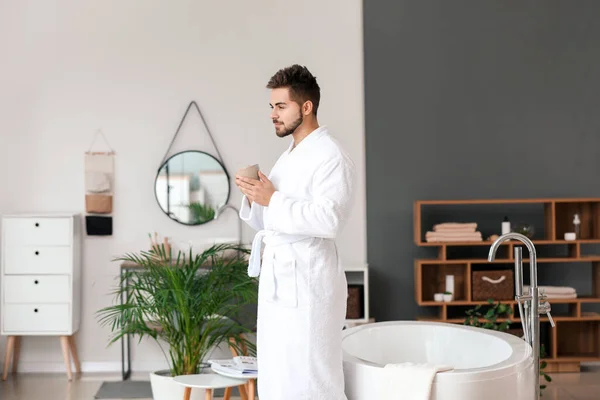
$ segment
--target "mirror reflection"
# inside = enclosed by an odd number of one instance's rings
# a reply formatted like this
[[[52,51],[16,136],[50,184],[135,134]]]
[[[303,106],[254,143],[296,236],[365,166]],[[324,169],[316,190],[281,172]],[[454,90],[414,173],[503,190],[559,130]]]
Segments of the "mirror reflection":
[[[169,158],[160,168],[155,181],[155,195],[161,209],[172,219],[185,225],[197,225],[205,223],[214,219],[217,210],[226,204],[229,200],[230,188],[229,178],[222,164],[212,156],[206,153],[198,151],[186,151],[176,154]]]

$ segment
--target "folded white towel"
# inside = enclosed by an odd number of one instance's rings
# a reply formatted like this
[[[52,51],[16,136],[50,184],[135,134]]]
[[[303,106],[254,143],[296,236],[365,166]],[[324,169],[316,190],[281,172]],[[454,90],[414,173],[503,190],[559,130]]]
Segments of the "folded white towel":
[[[448,371],[453,369],[453,367],[441,365],[428,364],[426,363],[420,364],[405,362],[407,363],[389,364],[385,365],[386,378],[386,387],[384,393],[383,400],[390,400],[405,399],[416,400],[430,400],[433,381],[438,372]]]
[[[449,222],[445,223],[442,223],[434,225],[433,228],[434,231],[453,231],[457,230],[461,231],[474,232],[477,228],[477,223],[464,223]]]
[[[484,239],[471,236],[457,236],[459,237],[454,237],[450,238],[430,237],[426,239],[424,239],[428,242],[483,242],[483,240]]]
[[[482,241],[482,235],[480,231],[474,232],[434,232],[428,231],[425,236],[427,242],[431,242],[438,241],[436,242],[451,241]]]
[[[547,294],[546,296],[548,300],[553,299],[574,299],[578,297],[578,295],[576,294]]]
[[[544,291],[543,292],[548,295],[552,294],[555,295],[565,295],[576,294],[576,290],[575,289],[571,287],[557,286],[538,286],[540,292]],[[525,285],[523,286],[524,292],[528,293],[529,289],[529,285]]]
[[[459,237],[453,237],[449,238],[439,237],[430,237],[426,238],[427,243],[428,242],[482,242],[483,240],[480,236],[479,238],[475,237],[469,237],[461,236]]]
[[[481,232],[477,231],[473,232],[451,231],[446,231],[442,232],[438,231],[437,232],[429,231],[427,232],[426,233],[426,237],[448,237],[467,236],[482,237]]]

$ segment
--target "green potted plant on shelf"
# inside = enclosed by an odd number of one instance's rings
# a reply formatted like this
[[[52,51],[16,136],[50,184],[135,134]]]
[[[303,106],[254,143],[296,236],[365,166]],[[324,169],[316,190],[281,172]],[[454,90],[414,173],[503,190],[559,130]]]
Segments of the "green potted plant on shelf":
[[[464,325],[472,326],[504,332],[509,332],[509,328],[512,322],[510,318],[512,314],[512,309],[509,305],[503,304],[500,302],[495,303],[494,299],[488,299],[489,308],[482,313],[482,304],[477,305],[473,308],[466,311],[466,317],[464,323]],[[547,362],[542,360],[540,363],[540,376],[542,376],[546,382],[552,382],[551,378],[544,370],[547,366]],[[547,355],[543,344],[540,345],[540,359],[544,358]],[[542,390],[548,387],[544,384],[539,386]],[[501,322],[497,321],[502,318]]]
[[[150,374],[154,399],[183,398],[183,388],[171,381],[173,376],[201,373],[207,365],[205,363],[211,352],[224,342],[234,347],[241,355],[242,349],[247,348],[250,355],[256,355],[255,346],[241,334],[252,331],[239,320],[257,300],[257,280],[247,275],[247,250],[236,245],[220,244],[213,246],[199,254],[179,252],[174,258],[161,246],[135,254],[128,254],[116,260],[132,262],[142,267],[126,274],[122,279],[128,281],[127,285],[121,283],[114,293],[119,298],[123,293],[125,299],[122,304],[111,305],[98,311],[100,324],[110,327],[112,335],[109,341],[109,345],[129,334],[138,336],[140,341],[145,337],[153,339],[160,347],[169,365],[168,370],[154,372]],[[203,391],[192,391],[194,398]]]

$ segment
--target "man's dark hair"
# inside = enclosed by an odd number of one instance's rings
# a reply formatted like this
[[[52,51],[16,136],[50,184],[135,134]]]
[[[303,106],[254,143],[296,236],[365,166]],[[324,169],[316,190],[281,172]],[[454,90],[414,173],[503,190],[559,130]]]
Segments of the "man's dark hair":
[[[306,101],[311,101],[313,104],[313,112],[316,117],[320,99],[320,88],[315,77],[310,72],[306,67],[297,64],[281,69],[274,75],[270,79],[266,87],[270,89],[285,88],[289,89],[291,98],[301,106]]]

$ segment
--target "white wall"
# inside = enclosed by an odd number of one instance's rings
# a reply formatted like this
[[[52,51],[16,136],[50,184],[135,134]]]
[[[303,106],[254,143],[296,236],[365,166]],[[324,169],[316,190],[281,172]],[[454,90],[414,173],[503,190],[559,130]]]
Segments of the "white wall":
[[[99,326],[93,312],[112,302],[109,293],[120,269],[111,259],[126,252],[147,248],[147,233],[156,231],[181,243],[192,241],[199,245],[216,237],[236,237],[236,215],[230,210],[218,221],[191,229],[168,220],[154,200],[153,185],[156,172],[187,104],[196,99],[216,140],[230,174],[245,164],[258,163],[267,171],[289,142],[276,138],[269,119],[268,92],[264,87],[270,76],[280,68],[295,63],[305,64],[316,75],[322,90],[319,119],[340,140],[357,163],[359,175],[354,212],[338,241],[342,259],[352,265],[366,262],[363,104],[362,11],[360,0],[250,1],[66,1],[2,0],[0,10],[0,212],[84,211],[83,156],[96,129],[101,127],[117,154],[113,237],[87,237],[84,244],[83,304],[82,327],[77,337],[80,356],[85,369],[120,369],[120,346],[106,347],[108,331]],[[22,353],[22,365],[26,370],[63,368],[59,342],[50,338],[25,338]],[[213,151],[198,118],[193,116],[185,126],[172,152],[190,148]],[[162,355],[154,343],[143,343],[133,351],[134,369],[150,370],[162,365]],[[233,184],[232,204],[238,206],[240,197]],[[244,230],[244,240],[250,241],[253,233],[249,228]]]

